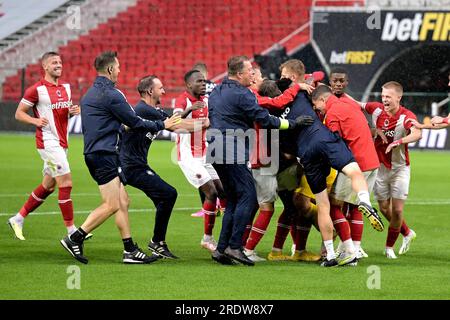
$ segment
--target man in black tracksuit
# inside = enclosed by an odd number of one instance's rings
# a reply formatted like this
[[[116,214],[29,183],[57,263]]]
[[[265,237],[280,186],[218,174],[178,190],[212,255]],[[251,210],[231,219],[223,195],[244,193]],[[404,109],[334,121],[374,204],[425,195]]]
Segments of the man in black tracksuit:
[[[85,264],[89,261],[83,255],[83,242],[87,234],[102,224],[106,219],[115,214],[115,221],[121,235],[124,247],[123,258],[123,263],[149,263],[157,260],[157,255],[148,256],[139,249],[136,243],[132,241],[128,217],[128,196],[121,181],[122,175],[118,154],[119,132],[122,123],[130,128],[155,133],[165,128],[169,129],[181,120],[175,116],[166,120],[148,121],[137,116],[123,94],[115,86],[120,70],[116,52],[106,51],[96,57],[94,65],[98,73],[93,85],[81,99],[85,162],[91,175],[98,185],[103,201],[101,206],[92,211],[83,224],[70,236],[66,237],[60,241],[63,247],[77,260]]]
[[[232,264],[234,260],[247,265],[254,265],[254,262],[247,258],[242,251],[242,237],[250,217],[252,208],[257,201],[253,178],[250,170],[247,166],[248,156],[248,143],[246,143],[245,132],[254,127],[254,122],[258,122],[263,128],[290,129],[312,123],[312,118],[301,116],[294,120],[287,120],[278,118],[269,114],[267,110],[260,107],[257,103],[256,96],[248,89],[254,76],[254,70],[249,59],[244,56],[236,56],[228,59],[228,77],[218,86],[212,92],[209,99],[209,110],[210,128],[208,135],[210,144],[207,151],[208,162],[213,164],[223,184],[227,199],[227,204],[217,249],[211,257],[216,261],[223,264]]]
[[[169,250],[165,240],[167,228],[172,211],[177,198],[177,193],[176,189],[163,180],[150,167],[147,162],[148,152],[152,142],[157,134],[151,131],[146,131],[126,128],[122,128],[121,133],[120,158],[121,167],[127,184],[139,189],[145,193],[154,203],[156,208],[156,212],[153,238],[149,241],[148,248],[161,257],[175,259],[178,258]],[[156,76],[152,75],[141,79],[138,85],[138,90],[142,100],[135,107],[135,111],[137,115],[144,119],[154,121],[163,121],[169,118],[169,115],[155,106],[160,104],[160,98],[165,92],[161,81]],[[177,128],[184,129],[192,129],[185,122],[189,120],[184,120]]]

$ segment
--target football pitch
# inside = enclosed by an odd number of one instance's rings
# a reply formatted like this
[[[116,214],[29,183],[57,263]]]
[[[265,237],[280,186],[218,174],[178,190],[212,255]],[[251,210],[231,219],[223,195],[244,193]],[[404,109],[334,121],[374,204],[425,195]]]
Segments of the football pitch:
[[[94,238],[85,243],[85,254],[89,259],[89,265],[80,265],[63,249],[59,242],[66,232],[57,202],[57,192],[51,195],[46,202],[26,219],[24,229],[25,242],[14,239],[6,222],[8,217],[18,211],[32,190],[40,183],[42,163],[35,148],[34,135],[0,134],[0,178],[0,299],[201,299],[226,300],[245,299],[254,300],[353,299],[450,299],[450,274],[449,270],[450,254],[450,153],[413,151],[411,155],[411,176],[410,195],[405,207],[405,215],[408,225],[418,234],[409,252],[395,260],[389,260],[383,256],[386,232],[380,233],[373,230],[366,220],[362,246],[370,257],[360,261],[358,267],[320,268],[316,263],[286,262],[262,262],[253,267],[220,265],[212,261],[210,254],[199,245],[203,229],[202,219],[190,217],[191,213],[199,210],[200,202],[197,191],[187,183],[179,168],[170,160],[174,144],[166,141],[154,141],[148,160],[158,174],[178,190],[178,198],[171,219],[166,240],[173,253],[179,256],[180,260],[161,260],[149,265],[122,265],[122,243],[112,218],[94,231]],[[80,225],[91,210],[100,205],[100,194],[84,163],[82,152],[82,137],[72,135],[70,142],[69,160],[73,177],[73,198],[76,226]],[[130,219],[133,238],[148,253],[147,244],[153,232],[155,210],[152,202],[139,190],[127,186],[130,197]],[[257,248],[258,254],[265,257],[271,250],[277,219],[282,207],[277,201],[277,209],[268,231]],[[320,234],[312,228],[308,243],[308,250],[320,252]],[[222,220],[218,217],[214,235],[218,239]],[[291,241],[288,237],[284,252],[290,251]],[[400,235],[395,248],[396,254],[403,239]]]

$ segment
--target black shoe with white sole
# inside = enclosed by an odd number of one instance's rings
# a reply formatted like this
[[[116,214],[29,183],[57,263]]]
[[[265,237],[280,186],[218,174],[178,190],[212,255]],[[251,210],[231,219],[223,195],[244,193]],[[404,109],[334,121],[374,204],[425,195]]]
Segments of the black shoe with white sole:
[[[164,241],[158,242],[156,242],[150,241],[148,245],[148,249],[152,251],[155,254],[163,258],[176,259],[178,259],[178,257],[171,253],[167,245]]]
[[[88,263],[88,259],[87,258],[83,256],[83,243],[78,243],[71,240],[69,236],[67,236],[61,240],[60,241],[61,245],[77,260],[82,263],[86,264]]]
[[[123,251],[123,262],[127,264],[148,264],[156,261],[160,259],[157,255],[153,254],[149,256],[143,252],[142,251],[142,250],[135,245],[136,249],[132,252]]]

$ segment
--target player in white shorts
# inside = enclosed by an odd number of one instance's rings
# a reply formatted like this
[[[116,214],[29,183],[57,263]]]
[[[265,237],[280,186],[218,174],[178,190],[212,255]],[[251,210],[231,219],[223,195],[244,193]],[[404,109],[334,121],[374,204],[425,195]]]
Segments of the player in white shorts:
[[[383,214],[390,222],[385,250],[386,257],[390,259],[397,259],[393,247],[400,232],[403,236],[403,242],[398,254],[405,254],[409,249],[410,243],[416,236],[415,232],[408,228],[403,216],[404,203],[408,196],[410,176],[410,164],[408,150],[408,143],[415,142],[421,139],[421,130],[413,126],[411,121],[417,119],[414,113],[399,104],[403,93],[403,87],[399,83],[391,81],[382,86],[382,103],[377,102],[363,103],[362,107],[372,116],[373,123],[379,133],[375,140],[375,145],[379,159],[381,163],[374,188],[375,197]]]
[[[215,251],[217,244],[213,236],[213,231],[216,215],[216,202],[218,197],[224,209],[226,205],[223,188],[218,175],[212,165],[206,162],[206,127],[205,129],[190,133],[180,133],[177,137],[177,153],[178,163],[183,173],[190,184],[199,189],[205,194],[205,198],[202,208],[204,215],[204,234],[200,244],[204,248],[210,250],[211,252]],[[182,118],[195,119],[208,119],[208,100],[205,96],[206,84],[206,80],[202,73],[197,70],[191,70],[185,74],[184,80],[186,85],[186,91],[177,98],[175,105],[174,113],[180,113]]]
[[[46,52],[41,59],[45,77],[26,90],[24,96],[20,102],[15,115],[16,119],[22,122],[36,126],[36,143],[37,149],[44,163],[43,170],[44,177],[41,184],[35,189],[18,213],[9,219],[8,223],[12,229],[16,238],[24,241],[23,230],[24,219],[44,202],[47,197],[52,193],[57,185],[59,190],[58,202],[68,234],[73,233],[76,229],[73,216],[73,206],[71,198],[72,182],[69,164],[67,159],[68,139],[68,120],[71,115],[76,115],[80,113],[79,105],[72,105],[71,90],[69,84],[60,80],[62,72],[62,61],[60,55],[55,52]],[[27,112],[31,107],[35,117],[28,116]]]

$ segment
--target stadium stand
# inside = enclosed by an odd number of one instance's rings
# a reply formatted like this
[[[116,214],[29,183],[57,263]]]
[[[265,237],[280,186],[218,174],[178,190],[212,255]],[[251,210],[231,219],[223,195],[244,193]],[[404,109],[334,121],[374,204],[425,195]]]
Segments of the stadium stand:
[[[92,81],[95,75],[92,63],[95,56],[101,51],[110,49],[119,51],[122,72],[118,85],[126,94],[131,104],[139,100],[135,87],[139,78],[149,73],[157,74],[164,82],[167,94],[162,102],[163,106],[170,106],[171,99],[184,89],[182,76],[196,61],[204,61],[208,66],[210,77],[223,73],[227,59],[233,54],[244,54],[251,57],[255,54],[267,52],[274,43],[282,43],[290,51],[297,49],[309,41],[309,17],[312,0],[283,0],[279,1],[259,0],[246,0],[242,1],[220,0],[187,2],[183,0],[162,1],[150,0],[141,0],[81,35],[76,39],[56,48],[63,55],[64,69],[64,78],[72,84],[74,101],[78,101]],[[21,93],[21,75],[18,71],[3,82],[3,100],[19,100]],[[40,78],[40,66],[37,62],[26,65],[25,76],[25,87]],[[328,5],[358,4],[362,1],[323,1]]]

